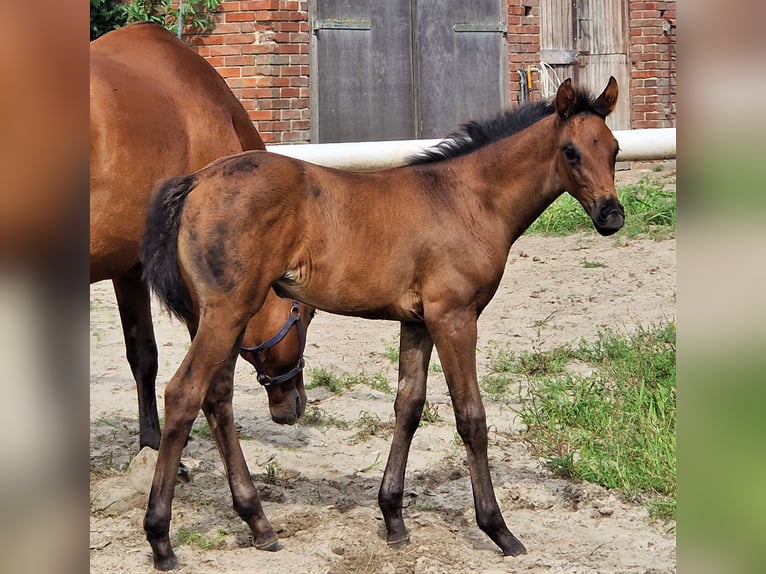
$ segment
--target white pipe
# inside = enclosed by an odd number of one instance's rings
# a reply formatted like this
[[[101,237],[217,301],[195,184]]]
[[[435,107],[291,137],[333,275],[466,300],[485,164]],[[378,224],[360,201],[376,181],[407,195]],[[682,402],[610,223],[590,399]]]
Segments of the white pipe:
[[[403,165],[409,157],[440,142],[439,138],[427,140],[413,140],[366,142],[311,144],[284,144],[267,146],[268,150],[273,152],[325,166],[358,171],[369,171]],[[668,159],[676,158],[676,128],[660,128],[658,129],[618,130],[612,131],[621,146],[617,161],[638,161]]]

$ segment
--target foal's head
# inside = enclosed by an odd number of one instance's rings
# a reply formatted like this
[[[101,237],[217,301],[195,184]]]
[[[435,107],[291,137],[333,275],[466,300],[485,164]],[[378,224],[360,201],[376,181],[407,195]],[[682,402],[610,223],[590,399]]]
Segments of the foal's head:
[[[563,187],[579,201],[592,220],[597,231],[602,235],[612,235],[624,225],[624,210],[617,197],[614,181],[616,159],[619,149],[617,141],[606,124],[605,119],[614,109],[618,95],[618,87],[615,78],[611,77],[603,93],[595,101],[574,90],[569,79],[561,84],[555,98],[555,108],[560,124],[557,158],[557,169]]]

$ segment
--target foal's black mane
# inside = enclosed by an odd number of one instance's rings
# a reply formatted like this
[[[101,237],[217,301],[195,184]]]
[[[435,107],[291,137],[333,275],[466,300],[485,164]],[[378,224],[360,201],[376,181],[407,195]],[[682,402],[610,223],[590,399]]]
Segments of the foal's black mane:
[[[513,109],[502,112],[494,118],[481,121],[471,121],[463,124],[459,130],[449,135],[443,140],[431,148],[418,153],[408,158],[407,165],[419,165],[428,164],[468,154],[496,141],[520,132],[543,118],[555,113],[555,100],[528,102]],[[585,112],[592,112],[604,118],[603,112],[593,106],[597,98],[583,89],[575,89],[575,99],[569,117]]]

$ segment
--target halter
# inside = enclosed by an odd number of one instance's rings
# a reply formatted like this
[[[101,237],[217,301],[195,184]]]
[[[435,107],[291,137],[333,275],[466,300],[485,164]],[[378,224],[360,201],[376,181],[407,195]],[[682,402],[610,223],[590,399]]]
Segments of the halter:
[[[241,347],[241,352],[250,352],[254,360],[254,365],[257,375],[257,379],[263,386],[267,386],[279,384],[299,374],[304,369],[304,363],[303,352],[305,345],[305,333],[302,325],[299,307],[299,303],[294,299],[288,319],[278,332],[266,341],[254,347]],[[273,347],[281,341],[287,334],[294,324],[296,327],[299,335],[300,355],[297,365],[289,371],[283,374],[272,377],[265,372],[262,362],[258,357],[258,352],[267,350]]]

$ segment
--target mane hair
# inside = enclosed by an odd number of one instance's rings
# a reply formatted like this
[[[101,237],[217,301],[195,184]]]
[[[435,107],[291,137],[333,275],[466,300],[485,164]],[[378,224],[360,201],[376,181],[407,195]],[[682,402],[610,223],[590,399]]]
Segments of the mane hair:
[[[487,120],[467,122],[439,143],[432,147],[408,158],[406,165],[424,165],[466,155],[492,143],[520,132],[546,117],[556,113],[554,98],[546,101],[527,102],[513,109],[502,112],[493,118]],[[595,107],[596,97],[582,89],[575,89],[575,97],[569,117],[585,112],[589,112],[604,117],[603,113]]]

